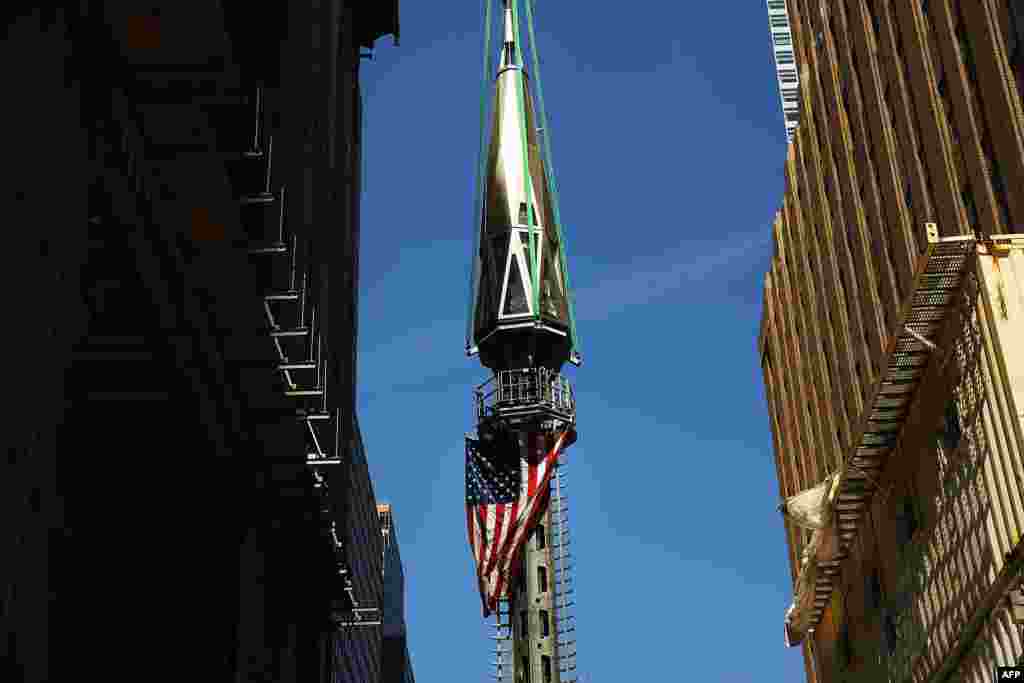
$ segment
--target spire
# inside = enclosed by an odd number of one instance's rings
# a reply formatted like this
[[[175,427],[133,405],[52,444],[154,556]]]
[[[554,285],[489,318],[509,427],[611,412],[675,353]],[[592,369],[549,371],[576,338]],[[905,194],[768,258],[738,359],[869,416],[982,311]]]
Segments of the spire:
[[[478,281],[475,295],[473,341],[485,365],[523,367],[534,364],[560,367],[570,352],[568,299],[563,278],[559,239],[545,165],[543,161],[528,78],[519,61],[515,16],[510,0],[503,0],[504,34],[501,63],[494,85],[490,141],[484,172],[483,209],[479,224]],[[510,341],[527,328],[540,333],[529,354],[533,363],[509,356],[513,349],[522,349],[524,344]]]
[[[514,0],[503,0],[504,32],[503,30],[504,39],[501,64],[502,69],[516,65],[515,53],[516,51],[516,44],[515,27],[511,2]]]

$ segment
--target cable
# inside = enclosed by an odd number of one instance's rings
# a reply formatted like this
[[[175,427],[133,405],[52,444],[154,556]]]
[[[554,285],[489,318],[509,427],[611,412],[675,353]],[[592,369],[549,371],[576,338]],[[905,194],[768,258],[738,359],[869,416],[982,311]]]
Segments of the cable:
[[[467,318],[466,344],[467,350],[472,347],[474,334],[476,297],[479,289],[479,276],[480,244],[479,235],[483,225],[483,184],[485,175],[487,131],[486,123],[487,105],[492,67],[491,63],[490,42],[492,27],[491,0],[484,0],[484,45],[483,70],[480,105],[480,132],[477,170],[476,175],[472,234],[473,246],[471,254],[471,284],[469,295]]]
[[[551,200],[559,249],[559,257],[569,319],[571,339],[571,347],[574,352],[578,351],[578,339],[575,320],[574,303],[566,263],[564,242],[565,237],[561,222],[556,180],[550,145],[550,130],[546,114],[539,63],[539,50],[535,36],[533,16],[533,7],[535,0],[525,0],[526,4],[531,53],[537,88],[537,96],[541,128],[543,132],[542,146],[549,192]]]
[[[530,277],[533,289],[533,318],[538,321],[540,317],[539,298],[539,242],[537,232],[537,220],[533,198],[533,189],[529,166],[528,125],[526,103],[527,94],[521,36],[519,23],[518,0],[510,0],[516,58],[519,67],[519,76],[517,80],[517,96],[521,127],[521,140],[523,159],[524,192],[527,209],[527,224],[529,228],[529,240],[530,248],[529,259]]]

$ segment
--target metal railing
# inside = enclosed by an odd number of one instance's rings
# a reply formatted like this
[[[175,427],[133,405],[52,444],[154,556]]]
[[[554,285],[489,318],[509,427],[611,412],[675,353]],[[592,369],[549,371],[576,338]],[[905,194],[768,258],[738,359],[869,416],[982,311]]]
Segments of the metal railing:
[[[508,412],[519,412],[533,408],[539,411],[549,411],[565,417],[571,421],[575,420],[575,405],[573,391],[568,379],[556,372],[546,368],[526,368],[522,369],[497,371],[488,381],[474,389],[474,403],[476,414],[478,420]]]
[[[872,388],[864,411],[855,430],[854,449],[846,455],[844,472],[841,476],[837,495],[839,548],[829,561],[834,563],[831,570],[820,574],[813,585],[814,600],[806,619],[808,632],[818,624],[831,600],[836,579],[841,574],[838,567],[854,546],[878,486],[878,478],[903,436],[905,424],[921,383],[932,368],[933,356],[940,355],[932,339],[939,339],[952,316],[962,290],[965,273],[976,246],[973,237],[940,237],[936,225],[929,223],[926,227],[927,247],[916,265],[913,286],[906,299],[881,364],[884,369]]]

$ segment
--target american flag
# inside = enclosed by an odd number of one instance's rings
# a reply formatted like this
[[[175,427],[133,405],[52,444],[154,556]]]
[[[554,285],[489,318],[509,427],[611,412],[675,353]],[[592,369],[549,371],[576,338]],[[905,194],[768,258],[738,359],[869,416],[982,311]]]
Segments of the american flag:
[[[545,433],[525,433],[523,445],[511,440],[486,443],[466,438],[466,489],[467,523],[470,544],[476,566],[484,616],[490,615],[515,579],[516,560],[524,542],[542,514],[549,497],[549,483],[561,450],[574,442],[575,433],[569,431],[556,435]]]

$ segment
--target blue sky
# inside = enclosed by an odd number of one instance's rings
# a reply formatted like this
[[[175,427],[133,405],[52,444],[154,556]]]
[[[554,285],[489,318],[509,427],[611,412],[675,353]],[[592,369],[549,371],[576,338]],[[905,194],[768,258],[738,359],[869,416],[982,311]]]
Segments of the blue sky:
[[[738,683],[803,681],[801,652],[784,648],[782,621],[791,593],[768,422],[755,347],[761,308],[761,282],[771,254],[770,225],[782,195],[785,142],[764,2],[540,3],[536,15],[545,93],[585,366],[570,372],[577,387],[580,441],[569,451],[570,512],[577,569],[578,666],[587,683],[647,678]],[[463,351],[471,244],[473,175],[477,151],[482,42],[480,3],[402,1],[402,44],[385,39],[362,69],[365,104],[365,177],[360,274],[359,411],[378,500],[393,503],[406,572],[409,643],[419,683],[489,681],[492,642],[481,614],[465,532],[463,433],[471,429],[470,390],[485,374]]]

